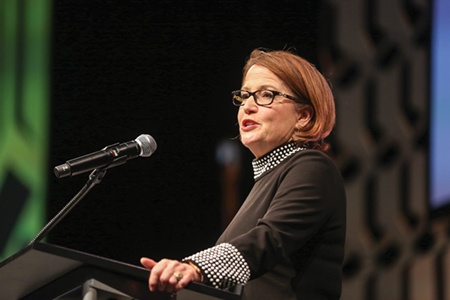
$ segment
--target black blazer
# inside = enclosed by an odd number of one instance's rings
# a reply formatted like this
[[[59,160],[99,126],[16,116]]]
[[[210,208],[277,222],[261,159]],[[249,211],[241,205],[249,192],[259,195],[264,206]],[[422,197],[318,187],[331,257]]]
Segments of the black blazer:
[[[250,280],[244,288],[244,299],[314,299],[340,299],[342,277],[341,266],[344,255],[344,248],[346,225],[346,199],[343,181],[339,171],[330,158],[320,151],[312,150],[302,150],[287,158],[274,168],[267,171],[257,179],[252,190],[235,217],[216,243],[229,243],[236,247],[245,259],[251,271]]]

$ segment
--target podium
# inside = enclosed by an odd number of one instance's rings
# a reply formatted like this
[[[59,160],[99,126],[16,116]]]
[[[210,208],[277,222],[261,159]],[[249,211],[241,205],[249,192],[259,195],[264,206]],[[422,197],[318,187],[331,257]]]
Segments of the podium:
[[[81,252],[66,248],[40,242],[35,242],[0,263],[0,298],[8,300],[45,300],[49,299],[72,300],[78,299],[89,300],[188,300],[204,300],[223,299],[236,300],[240,299],[243,288],[240,284],[229,290],[220,290],[203,284],[192,282],[184,289],[177,293],[155,292],[150,292],[148,288],[148,279],[150,271],[144,268]]]

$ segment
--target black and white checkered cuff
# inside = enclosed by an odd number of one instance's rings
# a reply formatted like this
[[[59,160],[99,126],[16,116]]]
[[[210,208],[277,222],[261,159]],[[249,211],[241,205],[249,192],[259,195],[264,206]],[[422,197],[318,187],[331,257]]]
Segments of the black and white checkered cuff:
[[[207,249],[185,258],[183,261],[190,261],[196,264],[200,268],[204,275],[206,280],[207,280],[216,288],[224,289],[239,284],[246,284],[250,277],[250,270],[247,263],[238,250],[232,245],[225,242],[214,247]]]

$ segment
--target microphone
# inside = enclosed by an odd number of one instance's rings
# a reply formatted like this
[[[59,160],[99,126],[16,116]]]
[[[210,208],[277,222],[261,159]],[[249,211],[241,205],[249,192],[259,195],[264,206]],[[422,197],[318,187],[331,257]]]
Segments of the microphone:
[[[70,160],[65,163],[55,167],[54,172],[57,178],[61,178],[69,176],[73,176],[99,168],[105,168],[107,169],[126,163],[127,160],[134,158],[138,156],[145,157],[151,156],[157,150],[157,144],[153,137],[147,134],[142,134],[134,140],[120,144],[118,143],[108,146],[99,151],[76,158]]]

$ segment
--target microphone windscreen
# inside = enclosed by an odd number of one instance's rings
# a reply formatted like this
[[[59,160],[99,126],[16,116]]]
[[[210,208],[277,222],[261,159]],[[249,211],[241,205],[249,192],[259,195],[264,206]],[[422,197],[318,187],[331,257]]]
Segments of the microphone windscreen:
[[[157,148],[157,144],[154,138],[151,136],[147,134],[141,134],[141,135],[137,137],[135,141],[140,145],[141,149],[139,156],[144,157],[148,157],[152,155],[156,150]]]

